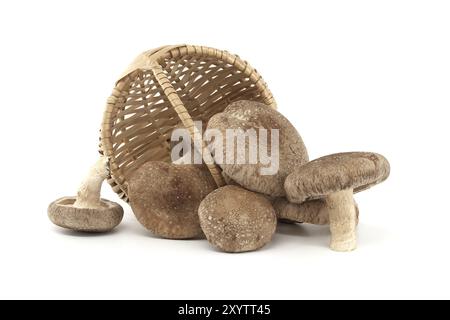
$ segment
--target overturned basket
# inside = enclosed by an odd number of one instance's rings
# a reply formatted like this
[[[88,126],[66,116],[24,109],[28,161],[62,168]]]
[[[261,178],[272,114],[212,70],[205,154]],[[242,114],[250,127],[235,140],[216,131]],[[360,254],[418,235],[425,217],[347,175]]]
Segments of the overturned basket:
[[[201,46],[179,45],[162,47],[144,53],[137,57],[117,83],[107,103],[101,130],[101,152],[110,158],[110,176],[108,180],[113,189],[123,200],[128,201],[127,192],[127,179],[139,166],[148,161],[170,161],[170,139],[173,129],[182,124],[193,136],[198,129],[194,125],[194,121],[201,121],[205,124],[215,114],[223,111],[230,102],[241,100],[250,100],[262,102],[274,108],[276,104],[266,84],[256,70],[237,56],[224,51]],[[215,165],[209,152],[203,152],[203,158],[218,186],[222,186],[224,182],[219,168]]]

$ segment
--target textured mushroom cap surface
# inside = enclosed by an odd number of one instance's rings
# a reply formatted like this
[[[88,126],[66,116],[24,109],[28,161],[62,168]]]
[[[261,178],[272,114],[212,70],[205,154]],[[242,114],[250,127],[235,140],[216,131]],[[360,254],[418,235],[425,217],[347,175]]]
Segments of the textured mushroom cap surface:
[[[312,161],[298,168],[288,176],[285,182],[285,188],[288,200],[295,203],[301,203],[308,200],[318,199],[335,192],[348,189],[353,189],[355,193],[369,188],[387,179],[390,172],[390,165],[386,158],[381,155],[375,153],[359,152],[349,152],[329,155]]]
[[[146,228],[158,236],[171,239],[184,239],[195,238],[203,236],[197,212],[200,203],[216,186],[212,177],[204,165],[178,165],[162,162],[148,162],[138,168],[129,180],[129,198],[132,209],[139,222]]]
[[[264,193],[273,196],[285,196],[285,191],[283,185],[286,177],[290,173],[297,167],[308,162],[308,154],[302,139],[297,131],[289,121],[280,113],[264,104],[251,101],[239,101],[231,104],[221,113],[215,115],[208,121],[208,129],[216,129],[220,131],[225,139],[227,129],[255,130],[259,142],[260,138],[259,129],[268,129],[266,140],[270,155],[271,145],[271,136],[270,129],[279,129],[279,168],[278,172],[272,175],[262,175],[260,169],[270,167],[259,160],[256,164],[249,163],[248,156],[250,148],[255,147],[255,145],[250,144],[247,137],[244,148],[239,148],[235,147],[234,152],[235,156],[239,153],[245,155],[246,162],[244,164],[234,163],[229,164],[225,161],[223,164],[219,164],[225,174],[240,185],[247,189],[257,192]],[[226,154],[225,141],[223,141],[224,148],[222,154],[224,160],[226,160]],[[211,146],[216,148],[218,144],[216,140],[212,142]]]
[[[202,202],[199,208],[199,215],[202,228],[209,242],[216,247],[226,252],[243,252],[256,250],[262,247],[270,241],[275,231],[277,221],[275,211],[269,201],[263,196],[236,186],[226,186],[216,190],[207,196]]]
[[[77,208],[72,206],[76,202],[76,197],[63,197],[51,203],[48,208],[48,217],[55,225],[76,231],[97,233],[110,231],[121,223],[123,216],[123,209],[119,204],[105,199],[101,199],[104,208],[98,208],[94,209],[88,208]]]

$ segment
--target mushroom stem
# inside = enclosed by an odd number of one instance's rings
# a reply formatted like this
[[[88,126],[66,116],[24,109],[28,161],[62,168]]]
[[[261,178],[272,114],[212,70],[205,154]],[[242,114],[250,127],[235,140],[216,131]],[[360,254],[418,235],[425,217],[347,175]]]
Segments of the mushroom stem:
[[[108,160],[106,156],[101,156],[99,160],[92,166],[87,176],[83,181],[77,193],[77,197],[73,207],[78,208],[87,208],[96,209],[105,207],[105,204],[101,200],[100,196],[101,188],[103,181],[107,178],[108,174]]]
[[[324,197],[328,207],[330,223],[331,237],[331,242],[330,246],[332,250],[343,252],[351,251],[356,249],[357,243],[356,235],[357,215],[355,208],[352,189],[348,189],[342,191],[336,192]]]

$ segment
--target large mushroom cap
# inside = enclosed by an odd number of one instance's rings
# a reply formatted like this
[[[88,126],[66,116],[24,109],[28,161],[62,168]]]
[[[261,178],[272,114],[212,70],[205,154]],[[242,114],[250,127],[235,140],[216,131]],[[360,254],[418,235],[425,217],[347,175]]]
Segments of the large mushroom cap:
[[[343,190],[353,189],[355,193],[369,188],[387,179],[390,172],[390,165],[386,158],[381,155],[375,153],[359,152],[349,152],[329,155],[310,162],[298,168],[288,176],[285,182],[285,188],[289,201],[296,203],[301,203],[307,200],[319,199],[330,194]]]
[[[207,128],[217,130],[223,134],[223,140],[215,139],[211,144],[214,148],[218,147],[217,152],[222,152],[223,163],[217,163],[226,175],[240,185],[249,190],[273,196],[285,196],[285,191],[283,185],[286,178],[295,168],[308,162],[309,160],[306,148],[301,137],[293,125],[280,113],[266,105],[258,102],[245,100],[231,103],[222,113],[217,114],[210,118]],[[231,154],[226,154],[230,150],[225,146],[236,141],[226,139],[228,130],[240,130],[246,133],[252,132],[256,134],[257,141],[246,138],[244,146],[232,145],[235,155],[242,155],[245,159],[242,164],[238,161],[227,161]],[[271,165],[277,164],[275,172],[264,174],[261,168],[269,168],[268,164],[261,160],[261,154],[263,150],[263,142],[267,142],[268,152],[272,156]],[[260,153],[256,163],[249,159],[250,152],[255,150]],[[278,141],[274,140],[272,145],[272,130],[278,130]],[[261,129],[267,130],[267,136],[263,136]]]
[[[76,200],[76,197],[63,197],[51,203],[48,208],[48,215],[51,221],[58,226],[76,231],[97,233],[110,231],[121,223],[123,216],[123,209],[119,204],[105,199],[100,199],[104,207],[98,208],[78,208],[73,206]]]
[[[170,239],[185,239],[198,238],[203,236],[197,211],[202,200],[215,189],[215,184],[211,175],[204,165],[179,165],[155,161],[151,161],[142,165],[129,179],[129,185],[128,192],[133,212],[140,223],[147,229],[158,236]]]

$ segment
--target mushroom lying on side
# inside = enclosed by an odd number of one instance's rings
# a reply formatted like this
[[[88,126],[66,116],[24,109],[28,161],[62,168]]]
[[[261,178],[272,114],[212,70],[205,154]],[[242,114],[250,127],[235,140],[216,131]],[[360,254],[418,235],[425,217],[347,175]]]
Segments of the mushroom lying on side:
[[[198,212],[202,229],[210,243],[221,250],[227,252],[243,252],[256,250],[264,246],[271,240],[276,228],[276,214],[270,202],[262,195],[247,190],[237,186],[226,186],[216,190],[208,195],[201,203]]]
[[[122,221],[123,215],[123,209],[119,204],[100,198],[101,187],[104,180],[108,177],[107,158],[102,156],[91,169],[87,177],[82,183],[76,197],[63,197],[51,203],[48,208],[48,216],[53,223],[61,227],[77,231],[86,232],[106,232],[112,230]]]
[[[285,188],[288,200],[293,203],[303,203],[310,200],[323,199],[329,215],[331,235],[331,249],[338,251],[350,251],[355,249],[357,244],[356,237],[357,213],[352,194],[369,188],[387,179],[390,172],[389,162],[383,156],[374,153],[352,152],[329,155],[312,161],[298,168],[288,176],[285,182]]]
[[[285,198],[277,198],[271,202],[277,214],[279,221],[286,223],[304,223],[318,225],[328,225],[330,222],[327,203],[322,199],[307,201],[300,204],[290,202]],[[358,220],[359,210],[356,201],[355,200],[354,204]]]

